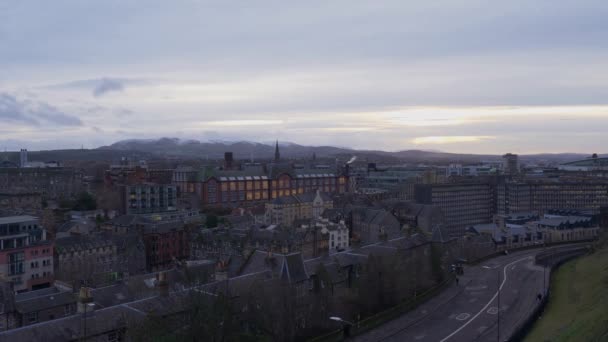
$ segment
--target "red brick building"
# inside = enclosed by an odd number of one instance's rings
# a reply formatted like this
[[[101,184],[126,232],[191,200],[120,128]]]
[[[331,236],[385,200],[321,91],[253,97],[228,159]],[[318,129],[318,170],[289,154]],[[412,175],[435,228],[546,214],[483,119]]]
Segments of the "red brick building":
[[[148,224],[143,227],[142,234],[145,246],[146,258],[146,268],[150,271],[154,271],[169,268],[177,261],[185,260],[189,258],[190,254],[190,238],[189,231],[181,221],[175,221],[171,222],[161,222]]]

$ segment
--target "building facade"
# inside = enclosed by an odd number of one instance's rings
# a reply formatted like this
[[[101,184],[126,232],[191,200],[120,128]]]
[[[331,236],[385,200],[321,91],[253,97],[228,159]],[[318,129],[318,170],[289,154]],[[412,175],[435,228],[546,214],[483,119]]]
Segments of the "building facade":
[[[542,214],[549,210],[562,209],[592,210],[597,211],[604,206],[608,206],[608,182],[592,181],[571,182],[567,181],[561,181],[543,180],[541,181],[521,181],[505,182],[497,184],[497,206],[498,214],[507,214],[520,212],[535,211]]]
[[[190,253],[190,235],[184,224],[180,221],[169,222],[151,223],[144,226],[142,231],[146,257],[146,267],[148,271],[153,271],[165,269],[176,263],[176,262],[189,259]]]
[[[176,186],[169,184],[164,184],[144,183],[142,184],[134,184],[122,186],[122,206],[124,214],[143,214],[161,212],[173,211],[177,210],[177,193]]]
[[[324,210],[333,208],[333,201],[326,193],[316,192],[285,196],[277,198],[270,202],[266,203],[266,210],[272,224],[280,224],[286,226],[290,226],[295,220],[312,219],[320,217]]]
[[[30,216],[0,217],[0,273],[12,283],[14,291],[21,292],[49,287],[52,283],[54,278],[53,263],[53,242],[46,239],[46,233],[39,224],[38,218]]]
[[[452,237],[464,236],[467,227],[479,224],[490,222],[496,210],[496,202],[494,186],[489,183],[450,183],[448,184],[424,184],[416,185],[415,190],[415,199],[417,203],[433,205],[441,209],[445,218],[445,232]]]
[[[0,192],[29,192],[40,193],[43,199],[55,200],[63,198],[71,198],[83,190],[82,179],[82,173],[72,168],[12,168],[0,168]]]

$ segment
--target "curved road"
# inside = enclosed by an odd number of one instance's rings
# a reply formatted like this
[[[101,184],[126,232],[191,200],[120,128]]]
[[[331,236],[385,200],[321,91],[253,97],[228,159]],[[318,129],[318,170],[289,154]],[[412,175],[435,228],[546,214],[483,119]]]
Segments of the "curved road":
[[[545,249],[537,249],[518,252],[492,259],[475,266],[465,267],[464,275],[459,278],[459,284],[454,284],[449,288],[416,309],[365,334],[353,338],[354,341],[362,342],[381,341],[437,341],[441,342],[474,341],[504,341],[513,334],[517,326],[531,314],[539,302],[537,296],[544,291],[544,287],[549,285],[549,272],[535,264],[535,255],[541,253]],[[553,247],[556,249],[569,247]]]

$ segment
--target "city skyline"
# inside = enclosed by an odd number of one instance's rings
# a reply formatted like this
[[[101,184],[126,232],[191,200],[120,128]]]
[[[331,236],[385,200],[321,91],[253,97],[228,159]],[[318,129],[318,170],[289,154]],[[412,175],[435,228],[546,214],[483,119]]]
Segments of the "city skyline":
[[[23,2],[3,5],[0,9],[0,38],[4,42],[0,62],[0,120],[0,147],[10,149],[93,148],[126,139],[172,137],[201,140],[266,141],[277,139],[305,145],[327,145],[392,151],[414,149],[483,154],[560,152],[601,153],[608,142],[608,81],[601,76],[608,71],[605,42],[607,6],[602,1],[573,2],[513,2],[489,5],[479,1],[426,5],[415,3],[354,4],[350,2],[314,3],[287,6],[279,2],[238,7],[194,1],[178,4],[152,3],[144,9],[138,2],[108,1],[85,5],[59,0],[51,5]]]

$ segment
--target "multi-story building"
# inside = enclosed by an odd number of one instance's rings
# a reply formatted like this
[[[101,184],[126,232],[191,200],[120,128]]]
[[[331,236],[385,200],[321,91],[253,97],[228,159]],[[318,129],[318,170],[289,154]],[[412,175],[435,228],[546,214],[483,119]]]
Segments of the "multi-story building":
[[[347,177],[337,175],[326,170],[299,170],[295,169],[287,170],[275,170],[268,175],[263,171],[254,170],[232,171],[216,171],[207,177],[203,184],[202,203],[208,205],[216,205],[231,206],[250,203],[263,202],[285,196],[314,192],[318,190],[329,193],[343,193],[347,191]]]
[[[13,304],[9,310],[0,311],[0,331],[22,327],[70,316],[76,313],[76,299],[72,291],[55,287],[48,288],[17,294],[11,294],[10,300]]]
[[[497,184],[497,208],[498,214],[508,214],[512,213],[534,211],[542,214],[549,210],[558,209],[564,209],[591,210],[598,211],[603,206],[608,206],[608,182],[595,180],[578,182],[570,181],[541,180],[539,181],[508,181]]]
[[[483,176],[492,175],[497,173],[498,169],[491,165],[484,164],[480,165],[466,165],[464,166],[460,164],[450,164],[446,169],[446,177],[453,176]]]
[[[43,199],[57,200],[63,198],[71,198],[82,191],[82,173],[74,169],[70,168],[8,168],[0,168],[0,192],[19,192],[40,193]]]
[[[432,205],[441,209],[444,215],[446,224],[445,231],[449,236],[456,237],[464,235],[467,227],[479,224],[490,222],[496,210],[496,200],[494,186],[489,183],[450,183],[448,184],[424,184],[416,185],[415,190],[415,200],[419,203]]]
[[[8,209],[18,211],[35,211],[41,209],[42,201],[41,193],[37,192],[29,192],[11,191],[9,192],[0,192],[0,209]]]
[[[425,168],[396,167],[378,168],[373,164],[368,167],[368,172],[367,176],[363,182],[363,186],[367,188],[377,188],[392,191],[396,191],[411,183],[422,183],[423,178],[429,171],[434,173],[434,170],[430,170]]]
[[[46,231],[40,226],[37,218],[29,216],[0,217],[0,273],[13,283],[14,291],[21,292],[49,287],[53,281],[53,243],[46,239]]]
[[[146,268],[150,271],[159,270],[169,267],[178,261],[187,260],[190,255],[190,234],[183,222],[179,221],[167,222],[151,223],[144,225],[142,233],[145,246],[146,258]]]
[[[177,187],[178,194],[183,195],[183,194],[200,193],[202,184],[199,180],[201,177],[201,171],[196,169],[192,167],[179,167],[173,170],[173,174],[172,183]]]
[[[515,175],[519,173],[520,169],[519,158],[517,154],[508,153],[503,156],[504,164],[504,165],[503,169],[505,174],[511,175]]]
[[[143,242],[138,234],[126,234],[122,235],[107,233],[98,233],[89,235],[76,235],[57,239],[55,243],[55,271],[56,279],[71,284],[75,289],[84,284],[91,286],[103,285],[121,278],[145,272],[145,250]]]
[[[279,197],[270,202],[266,203],[266,210],[272,224],[280,224],[286,226],[290,226],[295,220],[312,219],[320,217],[324,210],[333,208],[333,200],[325,193],[318,191],[315,192]]]
[[[327,219],[319,219],[314,222],[314,226],[320,228],[323,234],[328,234],[329,252],[334,253],[338,251],[346,250],[350,247],[350,243],[349,230],[344,221],[340,221],[336,223],[331,221]]]
[[[176,211],[176,188],[174,185],[166,184],[144,183],[125,185],[122,188],[122,207],[125,214],[141,214],[172,211]]]
[[[599,224],[591,217],[579,216],[544,215],[546,216],[536,222],[530,223],[545,232],[547,242],[552,243],[570,241],[589,240],[594,239],[598,236],[599,230]]]
[[[600,158],[595,154],[590,158],[571,162],[563,164],[558,167],[560,170],[567,171],[582,171],[586,172],[591,171],[608,171],[608,158]]]

